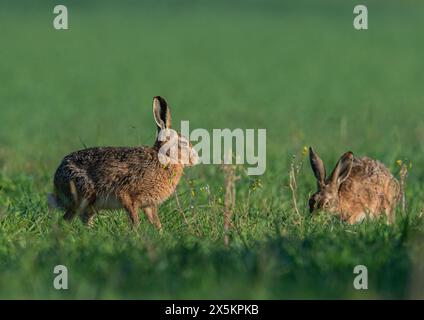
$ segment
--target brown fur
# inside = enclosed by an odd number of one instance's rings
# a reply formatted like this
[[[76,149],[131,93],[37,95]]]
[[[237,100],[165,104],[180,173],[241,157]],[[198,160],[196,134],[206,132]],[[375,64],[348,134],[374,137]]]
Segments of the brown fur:
[[[142,208],[149,221],[161,230],[161,225],[157,212],[157,207],[173,193],[183,173],[184,164],[180,163],[170,164],[162,164],[158,159],[159,150],[166,141],[162,142],[157,139],[152,147],[101,147],[85,149],[71,153],[64,158],[56,171],[54,178],[54,196],[49,195],[49,203],[65,210],[64,219],[72,220],[76,215],[80,215],[84,222],[91,223],[93,215],[97,210],[122,208],[126,210],[133,225],[139,225],[138,209]],[[170,128],[170,112],[166,101],[160,97],[155,97],[153,109],[158,131]],[[198,157],[190,143],[188,147],[191,156]],[[179,136],[178,141],[183,138]]]
[[[400,193],[399,183],[385,166],[381,162],[365,157],[360,158],[354,157],[351,152],[345,153],[341,158],[329,178],[325,178],[325,171],[322,161],[316,153],[310,148],[311,165],[317,178],[318,184],[318,191],[312,195],[309,201],[311,213],[318,209],[322,209],[331,213],[339,214],[342,220],[352,224],[362,221],[366,217],[374,218],[382,214],[386,215],[389,223],[393,221],[395,209],[399,201]]]

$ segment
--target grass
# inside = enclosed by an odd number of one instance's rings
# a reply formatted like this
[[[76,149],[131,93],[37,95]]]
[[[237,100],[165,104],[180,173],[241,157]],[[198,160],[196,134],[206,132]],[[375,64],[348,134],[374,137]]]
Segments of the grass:
[[[129,0],[119,6],[111,2],[68,2],[70,30],[57,32],[51,27],[53,2],[0,3],[0,27],[3,45],[0,51],[0,278],[0,298],[125,298],[140,299],[163,298],[246,298],[250,299],[319,298],[423,298],[424,223],[422,217],[424,168],[424,117],[422,85],[424,79],[423,4],[412,1],[363,2],[369,7],[369,30],[358,32],[352,28],[354,1],[322,1],[320,5],[308,1],[211,3],[186,1],[180,6],[167,2],[137,4]],[[267,128],[267,171],[260,177],[243,177],[236,183],[237,193],[229,247],[224,246],[224,175],[218,166],[206,165],[188,169],[177,190],[187,224],[173,197],[161,207],[160,216],[165,229],[162,236],[142,218],[142,226],[135,232],[130,229],[124,212],[103,212],[96,218],[94,228],[88,230],[78,221],[68,224],[61,220],[60,213],[47,213],[46,194],[52,190],[52,175],[63,156],[86,145],[145,145],[154,142],[155,128],[151,114],[151,98],[158,94],[166,96],[172,107],[174,124],[178,127],[179,120],[190,120],[190,128]],[[315,189],[315,181],[302,149],[314,145],[329,169],[346,150],[380,159],[397,175],[396,160],[412,161],[407,183],[408,212],[404,217],[400,212],[395,224],[388,226],[383,220],[349,226],[326,214],[311,218],[307,209],[307,198]],[[53,267],[59,264],[67,265],[69,272],[69,290],[59,292],[53,288]],[[369,289],[361,292],[353,289],[353,267],[359,263],[368,267]],[[299,214],[293,207],[289,176],[293,155],[300,168],[296,176]]]

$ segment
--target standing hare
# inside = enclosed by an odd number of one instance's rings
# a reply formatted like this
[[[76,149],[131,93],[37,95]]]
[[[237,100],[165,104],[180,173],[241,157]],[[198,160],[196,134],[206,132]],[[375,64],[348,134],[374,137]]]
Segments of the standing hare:
[[[90,148],[74,152],[65,157],[57,169],[54,178],[54,193],[48,196],[49,208],[59,208],[65,211],[64,218],[71,221],[78,214],[85,223],[92,224],[93,216],[97,210],[110,209],[126,209],[131,222],[136,227],[139,223],[138,208],[142,209],[150,222],[161,230],[161,224],[157,212],[158,206],[174,192],[182,174],[185,166],[195,165],[198,161],[198,155],[186,138],[171,130],[171,116],[169,106],[164,98],[158,96],[153,98],[153,113],[158,132],[156,140],[153,147],[102,147]],[[166,147],[175,151],[172,155]]]
[[[354,157],[352,152],[348,152],[342,155],[330,176],[326,179],[326,172],[323,162],[314,150],[310,147],[309,152],[311,166],[317,181],[318,191],[310,197],[309,202],[310,212],[321,209],[328,212],[340,215],[341,219],[351,224],[359,222],[368,216],[373,218],[381,214],[386,214],[389,223],[393,222],[395,209],[400,197],[400,188],[398,182],[384,165],[380,162],[366,157],[360,158]]]

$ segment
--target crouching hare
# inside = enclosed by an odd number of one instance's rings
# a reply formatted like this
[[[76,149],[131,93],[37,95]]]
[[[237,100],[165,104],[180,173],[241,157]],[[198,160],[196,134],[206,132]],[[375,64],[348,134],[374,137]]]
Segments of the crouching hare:
[[[171,118],[170,109],[165,99],[158,96],[153,98],[153,113],[158,132],[156,140],[152,147],[102,147],[90,148],[74,152],[65,157],[57,169],[54,178],[54,193],[48,195],[49,208],[59,208],[65,211],[64,218],[71,221],[77,214],[85,223],[90,224],[96,211],[106,209],[125,209],[129,215],[130,221],[136,227],[139,223],[138,209],[142,209],[149,221],[161,230],[161,225],[158,215],[158,206],[174,192],[185,167],[195,165],[198,161],[198,155],[186,138],[171,130]]]
[[[400,198],[400,188],[398,182],[384,165],[380,162],[366,157],[360,158],[354,157],[353,152],[348,152],[342,155],[330,176],[326,179],[326,172],[323,162],[314,150],[310,147],[309,152],[311,166],[317,181],[318,191],[310,197],[309,202],[310,212],[317,210],[323,210],[331,213],[340,215],[341,219],[351,224],[362,221],[366,216],[373,218],[381,214],[387,215],[388,223],[393,222],[395,210]]]

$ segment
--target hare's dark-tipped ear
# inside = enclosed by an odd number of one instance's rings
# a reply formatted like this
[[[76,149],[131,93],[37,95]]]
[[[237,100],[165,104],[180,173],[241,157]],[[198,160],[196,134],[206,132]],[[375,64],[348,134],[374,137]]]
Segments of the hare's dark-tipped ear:
[[[314,151],[312,147],[309,148],[309,153],[310,163],[315,176],[317,180],[319,185],[324,185],[325,183],[326,172],[325,169],[323,162],[316,152]]]
[[[352,152],[346,152],[346,153],[342,155],[333,171],[331,175],[331,183],[337,187],[339,187],[349,176],[351,172],[353,164],[353,161],[354,157]]]
[[[156,95],[153,99],[153,115],[159,131],[163,129],[170,128],[171,126],[171,118],[170,109],[166,101],[163,97],[157,96]]]

